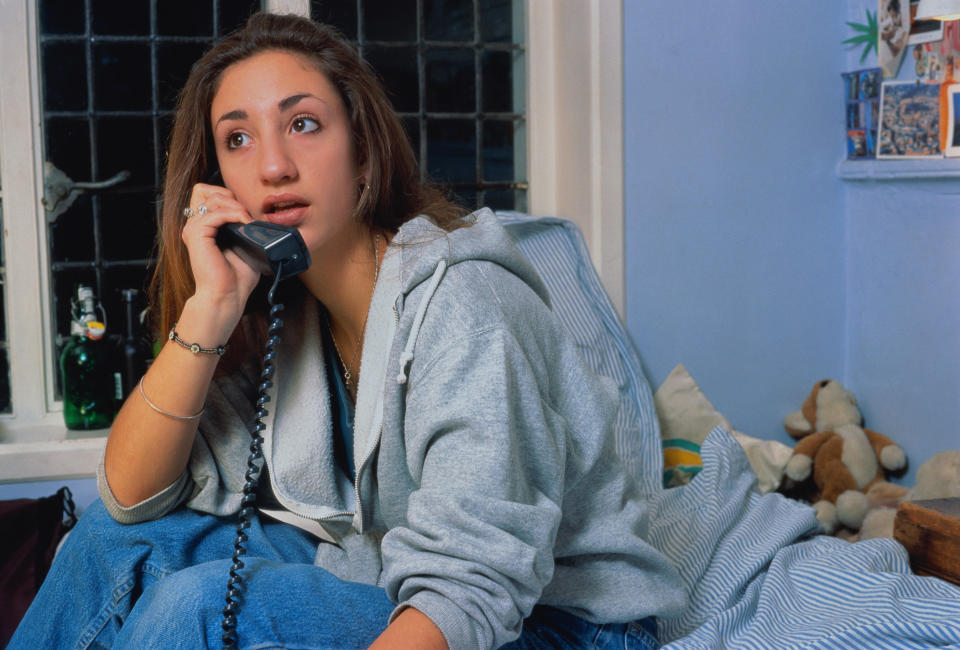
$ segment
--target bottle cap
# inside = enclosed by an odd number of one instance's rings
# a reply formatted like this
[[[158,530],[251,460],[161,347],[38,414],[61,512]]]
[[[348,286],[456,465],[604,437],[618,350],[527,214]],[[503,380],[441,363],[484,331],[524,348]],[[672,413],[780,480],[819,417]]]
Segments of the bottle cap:
[[[98,340],[102,338],[105,332],[105,326],[103,323],[96,321],[88,321],[86,324],[86,330],[88,338],[92,340]]]

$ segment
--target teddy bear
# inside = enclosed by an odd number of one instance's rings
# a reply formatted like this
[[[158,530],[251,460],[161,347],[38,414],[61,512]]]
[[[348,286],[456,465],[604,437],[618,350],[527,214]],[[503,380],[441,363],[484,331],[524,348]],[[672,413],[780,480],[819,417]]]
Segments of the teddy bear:
[[[894,534],[894,521],[898,507],[901,502],[960,497],[960,449],[937,452],[917,469],[915,486],[910,488],[886,482],[875,483],[867,493],[870,509],[865,517],[858,535],[853,541],[883,537],[892,538]]]
[[[798,441],[785,468],[785,477],[795,484],[802,484],[811,479],[814,487],[808,497],[817,512],[817,517],[826,533],[832,534],[839,524],[853,531],[858,531],[871,504],[866,493],[875,484],[886,481],[887,473],[905,468],[906,457],[902,449],[886,436],[863,427],[863,419],[853,395],[838,381],[825,379],[815,384],[799,411],[789,414],[784,421],[786,431]]]

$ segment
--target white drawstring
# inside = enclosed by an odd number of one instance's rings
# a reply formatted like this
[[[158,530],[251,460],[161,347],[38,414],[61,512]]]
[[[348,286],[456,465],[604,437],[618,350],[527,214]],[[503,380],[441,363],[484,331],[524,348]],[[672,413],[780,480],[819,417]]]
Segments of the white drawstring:
[[[445,272],[447,265],[445,260],[440,260],[432,276],[426,291],[418,306],[414,319],[413,324],[404,349],[400,356],[400,371],[396,379],[398,384],[405,384],[408,378],[407,373],[409,365],[414,359],[414,350],[419,331],[425,316],[426,309],[440,282]]]

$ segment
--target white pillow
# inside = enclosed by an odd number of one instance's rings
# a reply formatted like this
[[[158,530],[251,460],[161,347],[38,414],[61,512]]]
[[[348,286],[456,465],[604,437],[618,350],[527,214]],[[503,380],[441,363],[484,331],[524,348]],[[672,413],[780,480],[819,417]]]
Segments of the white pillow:
[[[699,447],[711,430],[718,426],[725,427],[742,446],[758,479],[758,488],[763,494],[779,488],[785,465],[792,455],[792,448],[777,441],[757,439],[734,430],[729,421],[714,408],[683,365],[678,364],[654,394],[654,402],[660,424],[662,437],[666,449],[684,441]]]

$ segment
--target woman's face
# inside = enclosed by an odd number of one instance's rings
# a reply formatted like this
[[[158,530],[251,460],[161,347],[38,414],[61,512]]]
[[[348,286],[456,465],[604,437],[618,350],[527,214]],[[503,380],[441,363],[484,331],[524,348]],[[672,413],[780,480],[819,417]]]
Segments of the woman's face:
[[[253,218],[298,228],[310,252],[345,247],[363,232],[353,215],[358,198],[362,172],[356,163],[348,114],[339,93],[310,60],[300,55],[283,51],[266,51],[232,65],[223,74],[212,104],[210,116],[219,164],[224,183]]]

